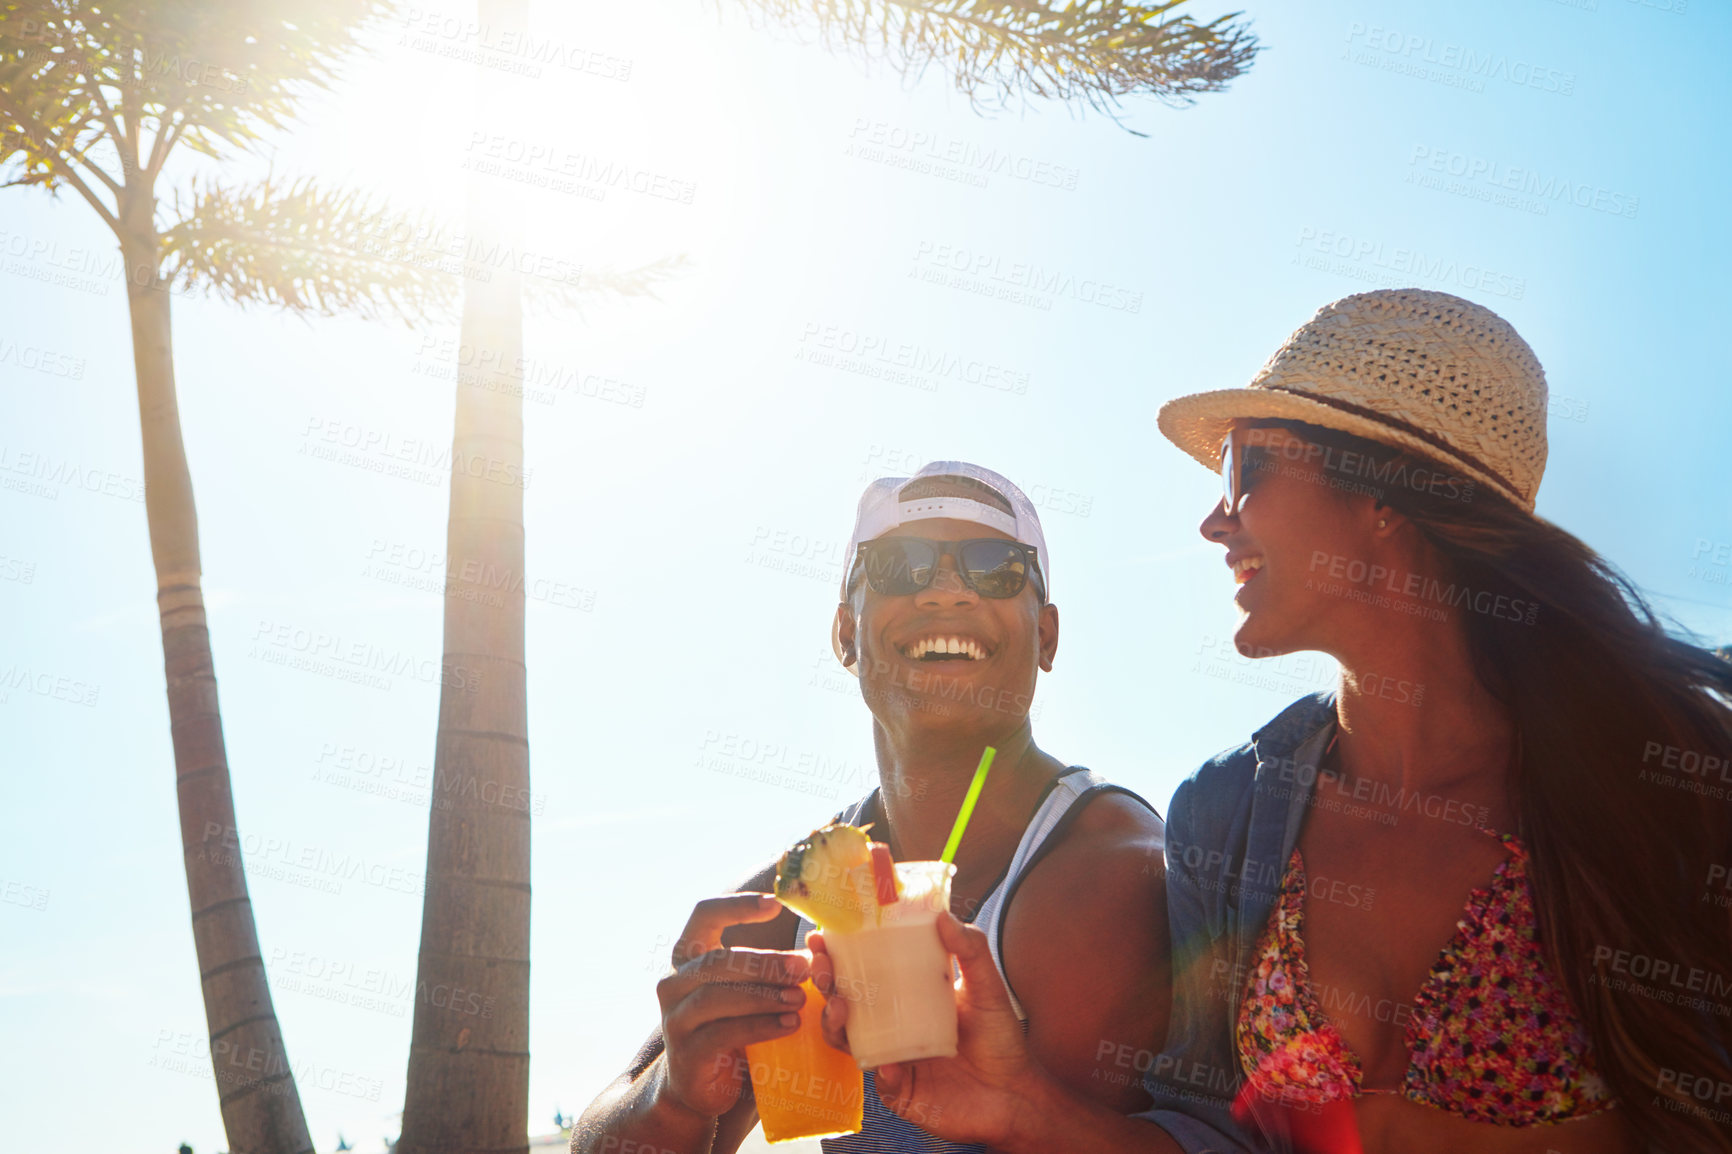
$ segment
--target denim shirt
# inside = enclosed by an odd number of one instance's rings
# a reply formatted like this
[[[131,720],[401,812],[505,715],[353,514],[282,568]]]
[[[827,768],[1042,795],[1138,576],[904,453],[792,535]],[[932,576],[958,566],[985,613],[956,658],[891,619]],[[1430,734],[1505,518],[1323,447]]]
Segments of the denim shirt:
[[[1139,1116],[1165,1129],[1188,1154],[1287,1154],[1293,1147],[1286,1134],[1235,1121],[1229,1108],[1244,1082],[1233,1034],[1250,959],[1278,896],[1283,868],[1294,847],[1315,786],[1318,765],[1336,728],[1333,691],[1300,699],[1255,733],[1250,742],[1214,757],[1177,788],[1168,810],[1166,854],[1168,911],[1173,957],[1173,998],[1169,1031],[1163,1052],[1152,1059],[1143,1081],[1155,1104]]]

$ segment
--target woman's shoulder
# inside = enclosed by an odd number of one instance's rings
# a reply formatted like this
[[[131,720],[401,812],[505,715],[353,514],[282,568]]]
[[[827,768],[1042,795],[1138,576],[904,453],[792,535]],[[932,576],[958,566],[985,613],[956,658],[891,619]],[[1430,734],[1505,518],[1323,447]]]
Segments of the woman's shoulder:
[[[1252,743],[1247,742],[1215,755],[1182,781],[1173,794],[1167,813],[1167,838],[1169,846],[1190,844],[1211,839],[1210,832],[1225,829],[1253,791],[1257,761]]]
[[[1213,827],[1226,822],[1250,800],[1260,763],[1291,758],[1295,750],[1322,726],[1331,722],[1334,716],[1334,693],[1328,690],[1299,699],[1254,732],[1249,740],[1215,754],[1184,780],[1176,790],[1168,810],[1168,826],[1183,830]]]

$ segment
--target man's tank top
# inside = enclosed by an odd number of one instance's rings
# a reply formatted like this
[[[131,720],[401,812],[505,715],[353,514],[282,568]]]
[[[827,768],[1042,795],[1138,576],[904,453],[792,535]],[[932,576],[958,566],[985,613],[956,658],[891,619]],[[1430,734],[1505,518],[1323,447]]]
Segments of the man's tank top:
[[[992,957],[1002,978],[1005,974],[1002,955],[1003,915],[1025,874],[1060,840],[1060,835],[1083,810],[1083,801],[1108,792],[1125,794],[1151,810],[1159,821],[1159,812],[1133,791],[1106,782],[1084,767],[1070,767],[1050,782],[1020,841],[1005,874],[994,884],[972,917],[961,919],[980,927],[987,935]],[[825,1154],[981,1154],[983,1146],[952,1143],[938,1138],[884,1107],[876,1091],[873,1072],[865,1071],[863,1127],[859,1133],[821,1141]],[[832,820],[857,825],[868,815],[877,814],[877,789],[840,813]],[[802,916],[795,935],[796,948],[802,948],[813,924]],[[1026,1032],[1028,1016],[1012,990],[1009,999]]]

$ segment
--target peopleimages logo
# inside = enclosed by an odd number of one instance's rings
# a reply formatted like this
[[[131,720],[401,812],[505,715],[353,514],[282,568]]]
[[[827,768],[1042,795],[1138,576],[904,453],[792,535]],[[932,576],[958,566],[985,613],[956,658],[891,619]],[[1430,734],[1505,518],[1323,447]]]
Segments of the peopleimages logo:
[[[455,60],[522,74],[536,80],[543,74],[539,64],[555,64],[568,70],[618,82],[629,81],[634,61],[553,38],[539,37],[526,29],[518,29],[477,22],[472,16],[410,6],[398,16],[406,30],[396,43]]]
[[[574,192],[586,189],[599,201],[609,189],[621,189],[656,199],[690,205],[695,197],[695,182],[582,152],[574,152],[557,144],[476,130],[471,132],[466,156],[460,166],[493,175],[508,175],[515,170],[526,182]]]
[[[160,1029],[147,1065],[153,1068],[216,1081],[225,1097],[249,1090],[281,1097],[298,1086],[377,1102],[381,1099],[383,1080],[353,1071],[344,1071],[307,1061],[292,1064],[281,1050],[242,1045],[230,1037],[207,1039],[202,1033]]]
[[[237,827],[206,821],[200,854],[221,864],[237,864],[237,858],[244,859],[250,867],[277,865],[289,870],[304,871],[307,875],[335,883],[335,888],[325,887],[330,892],[340,892],[341,882],[356,881],[372,887],[404,893],[422,894],[425,887],[424,875],[420,871],[332,851],[313,845],[298,845],[291,840],[240,832]]]
[[[260,619],[256,628],[250,655],[274,664],[285,665],[385,689],[393,687],[390,678],[402,676],[428,684],[469,693],[479,692],[480,671],[455,664],[447,670],[440,659],[423,658],[363,641],[352,641],[338,634]]]
[[[38,911],[45,910],[52,892],[45,888],[22,883],[12,879],[0,879],[0,902]]]
[[[997,255],[922,239],[917,245],[910,276],[925,281],[1048,311],[1059,296],[1114,311],[1139,313],[1143,302],[1143,293],[1030,263],[1007,261]]]
[[[15,663],[0,671],[0,704],[7,703],[12,691],[20,691],[92,708],[97,704],[101,686],[68,676]]]
[[[844,154],[986,188],[991,176],[998,175],[1069,191],[1075,189],[1081,173],[1075,168],[920,130],[912,130],[880,120],[856,119]]]
[[[77,461],[31,451],[18,451],[0,445],[0,486],[56,501],[62,486],[98,493],[142,504],[145,496],[145,486],[141,480],[96,467],[86,466]]]
[[[1472,188],[1488,193],[1495,190],[1533,199],[1528,202],[1512,202],[1511,206],[1546,215],[1551,203],[1561,203],[1634,220],[1640,204],[1638,197],[1585,182],[1575,181],[1529,167],[1511,165],[1493,159],[1420,144],[1413,148],[1407,182],[1438,188],[1442,176],[1454,177],[1464,188],[1444,187],[1440,190],[1474,195]]]
[[[1261,447],[1268,456],[1291,462],[1315,462],[1326,476],[1327,483],[1336,488],[1381,498],[1384,487],[1403,488],[1465,503],[1472,500],[1477,486],[1474,479],[1398,459],[1381,462],[1374,455],[1302,441],[1275,430],[1251,429],[1245,444]],[[1274,471],[1300,478],[1307,477],[1303,471],[1286,472],[1277,464]]]
[[[1596,978],[1613,990],[1627,988],[1646,996],[1663,995],[1660,999],[1699,1008],[1708,1007],[1695,1004],[1703,1000],[1692,995],[1705,995],[1711,999],[1718,999],[1716,1013],[1726,1014],[1725,999],[1732,994],[1732,980],[1722,973],[1684,964],[1677,961],[1604,945],[1595,945],[1592,957]],[[1604,970],[1644,983],[1653,983],[1647,989],[1637,989],[1605,977]]]
[[[1322,230],[1308,226],[1301,228],[1293,262],[1315,270],[1333,273],[1385,287],[1403,287],[1418,279],[1517,300],[1525,296],[1526,278],[1475,263],[1428,255],[1417,247],[1389,244],[1382,240],[1333,230]]]
[[[1309,570],[1314,573],[1321,571],[1362,597],[1376,587],[1406,598],[1466,609],[1495,618],[1532,625],[1537,617],[1538,603],[1484,590],[1475,591],[1465,584],[1445,583],[1433,577],[1413,572],[1400,573],[1388,567],[1320,550],[1312,553]],[[1318,586],[1324,593],[1345,592],[1345,587]],[[1307,588],[1313,587],[1312,579],[1307,578]],[[1396,603],[1391,606],[1406,609]]]
[[[1420,67],[1413,69],[1413,74],[1425,78],[1441,78],[1442,74],[1455,73],[1472,84],[1458,85],[1481,91],[1486,80],[1497,80],[1558,95],[1574,95],[1575,73],[1509,56],[1500,52],[1481,52],[1463,45],[1375,25],[1354,22],[1349,25],[1347,41],[1381,54],[1385,61]],[[1442,72],[1435,75],[1426,71],[1423,65]],[[1378,58],[1374,57],[1361,63],[1377,62]]]
[[[391,431],[363,427],[338,419],[308,418],[299,455],[428,484],[445,484],[453,473],[527,489],[534,471],[519,461],[457,451],[450,442],[401,437]]]
[[[20,345],[19,341],[0,338],[0,366],[14,365],[22,369],[72,380],[83,380],[86,364],[85,358],[37,345]]]
[[[885,334],[857,331],[848,327],[812,321],[805,324],[794,359],[891,381],[926,391],[935,391],[942,380],[954,380],[1021,395],[1027,391],[1030,374],[980,359],[965,359],[949,351],[915,342],[899,341]]]

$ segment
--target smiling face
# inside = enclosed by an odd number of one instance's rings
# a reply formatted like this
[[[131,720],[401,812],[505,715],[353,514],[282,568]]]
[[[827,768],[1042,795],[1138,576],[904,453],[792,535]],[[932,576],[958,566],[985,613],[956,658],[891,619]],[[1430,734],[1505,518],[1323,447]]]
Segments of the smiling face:
[[[1391,529],[1378,521],[1397,519],[1369,496],[1345,496],[1331,484],[1315,454],[1304,452],[1307,443],[1283,428],[1257,428],[1244,447],[1244,493],[1236,516],[1229,516],[1220,502],[1199,527],[1205,539],[1225,547],[1225,559],[1239,588],[1233,599],[1245,615],[1233,639],[1240,653],[1254,658],[1307,650],[1338,653],[1343,637],[1366,621],[1367,606],[1342,594],[1330,572],[1335,558],[1363,559],[1382,551]]]
[[[863,696],[882,724],[953,725],[980,712],[981,706],[999,722],[1022,720],[1031,699],[1038,670],[1051,671],[1058,635],[1057,609],[1050,604],[1040,605],[1032,580],[1014,598],[987,599],[961,581],[954,556],[944,556],[931,583],[913,594],[894,596],[877,593],[862,580],[848,601],[838,607],[838,635],[845,654],[853,654],[861,679]],[[948,541],[987,537],[1012,538],[976,523],[933,518],[911,523],[888,533]]]

